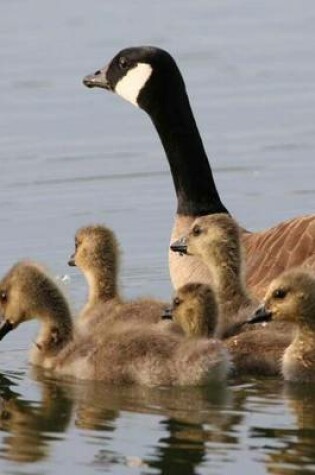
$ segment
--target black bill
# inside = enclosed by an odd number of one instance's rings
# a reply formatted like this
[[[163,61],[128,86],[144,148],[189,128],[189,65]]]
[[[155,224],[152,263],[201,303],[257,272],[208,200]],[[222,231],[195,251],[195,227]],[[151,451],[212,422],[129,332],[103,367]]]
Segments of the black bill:
[[[268,311],[265,307],[266,306],[260,306],[256,311],[247,321],[247,323],[252,324],[264,322],[268,322],[272,320],[272,312]]]
[[[180,239],[171,243],[170,248],[173,252],[176,252],[182,254],[187,254],[187,245],[186,240],[184,237]]]

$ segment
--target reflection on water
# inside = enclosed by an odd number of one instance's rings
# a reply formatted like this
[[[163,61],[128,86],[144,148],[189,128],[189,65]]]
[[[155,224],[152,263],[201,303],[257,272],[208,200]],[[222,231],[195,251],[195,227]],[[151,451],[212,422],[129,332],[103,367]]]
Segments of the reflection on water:
[[[4,434],[1,450],[1,456],[10,460],[21,462],[36,462],[48,456],[50,443],[56,437],[52,434],[58,433],[62,433],[66,430],[70,420],[73,401],[66,396],[62,387],[50,382],[41,385],[41,400],[37,403],[25,400],[16,392],[11,389],[12,383],[8,377],[1,375],[0,425],[0,429]]]
[[[312,473],[315,462],[315,408],[314,403],[315,387],[287,385],[275,380],[236,382],[229,388],[222,386],[210,386],[206,388],[168,388],[114,387],[101,384],[63,382],[43,378],[40,372],[33,372],[32,376],[40,388],[40,396],[37,401],[24,399],[19,392],[19,385],[6,375],[1,373],[0,386],[1,399],[0,414],[0,429],[2,434],[0,457],[15,464],[21,462],[40,462],[50,464],[57,472],[61,454],[55,454],[62,445],[62,454],[70,454],[73,446],[78,455],[82,450],[81,463],[73,463],[76,473],[91,473],[95,468],[120,473],[126,468],[136,468],[145,472],[179,474],[212,473],[230,473],[242,469],[255,470],[259,464],[264,466],[266,472],[281,475],[288,474]],[[240,458],[240,450],[246,451],[246,459]]]

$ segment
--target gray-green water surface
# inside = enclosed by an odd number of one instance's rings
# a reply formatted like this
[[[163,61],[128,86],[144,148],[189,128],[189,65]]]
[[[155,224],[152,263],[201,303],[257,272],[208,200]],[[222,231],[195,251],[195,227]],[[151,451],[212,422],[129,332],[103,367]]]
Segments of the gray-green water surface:
[[[47,264],[58,277],[67,274],[70,278],[66,288],[76,311],[86,297],[86,285],[77,270],[66,267],[76,229],[83,224],[102,222],[116,230],[122,248],[121,285],[125,296],[148,295],[169,299],[171,292],[167,262],[168,244],[176,203],[167,161],[148,116],[112,94],[99,90],[89,91],[80,84],[83,76],[104,64],[122,47],[150,43],[169,50],[176,58],[184,76],[193,107],[223,201],[237,219],[248,229],[259,229],[295,215],[314,212],[315,135],[315,3],[311,0],[282,0],[261,2],[244,0],[150,2],[143,0],[109,2],[75,0],[43,2],[36,0],[0,0],[0,161],[1,165],[0,182],[0,270],[3,274],[17,259],[29,257]],[[0,345],[0,474],[102,473],[127,474],[298,474],[315,472],[315,391],[312,386],[292,387],[279,381],[250,379],[230,382],[225,386],[189,389],[121,388],[50,380],[28,368],[27,351],[37,330],[34,322],[10,334]]]

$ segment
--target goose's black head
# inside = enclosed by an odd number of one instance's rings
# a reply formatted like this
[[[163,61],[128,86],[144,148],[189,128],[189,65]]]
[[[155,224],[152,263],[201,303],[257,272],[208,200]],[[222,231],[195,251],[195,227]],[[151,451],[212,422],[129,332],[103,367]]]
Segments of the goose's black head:
[[[184,83],[180,72],[172,56],[167,52],[159,48],[148,46],[133,47],[122,50],[112,59],[108,65],[83,79],[83,84],[90,88],[97,87],[103,88],[115,92],[122,97],[135,105],[140,107],[150,113],[156,107],[154,106],[171,100],[172,95],[185,91]]]

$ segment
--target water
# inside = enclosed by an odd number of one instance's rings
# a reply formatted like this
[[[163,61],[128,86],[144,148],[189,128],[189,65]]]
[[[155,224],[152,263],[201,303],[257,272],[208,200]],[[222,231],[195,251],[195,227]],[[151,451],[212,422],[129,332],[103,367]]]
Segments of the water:
[[[85,297],[85,284],[78,271],[67,267],[68,256],[73,250],[73,234],[82,224],[103,222],[115,229],[121,243],[122,259],[121,285],[126,296],[151,295],[168,299],[171,293],[166,256],[175,207],[175,199],[168,167],[159,141],[147,115],[112,94],[99,90],[89,91],[81,85],[81,77],[105,64],[121,47],[149,43],[166,48],[174,54],[184,75],[197,121],[207,149],[223,201],[242,224],[251,229],[259,229],[295,215],[314,212],[315,94],[315,6],[313,1],[296,2],[292,0],[256,2],[244,0],[149,2],[143,0],[107,2],[75,0],[47,2],[36,0],[1,0],[0,5],[0,79],[1,241],[0,266],[3,272],[19,258],[30,257],[44,262],[58,276],[71,275],[67,287],[74,309],[79,308]],[[232,474],[257,473],[298,474],[315,473],[313,387],[288,387],[280,381],[231,381],[226,388],[172,389],[118,388],[65,383],[50,380],[30,370],[27,363],[27,352],[36,331],[36,323],[19,328],[1,343],[0,468],[4,474],[29,474],[56,473],[67,469],[78,474],[94,473]]]

